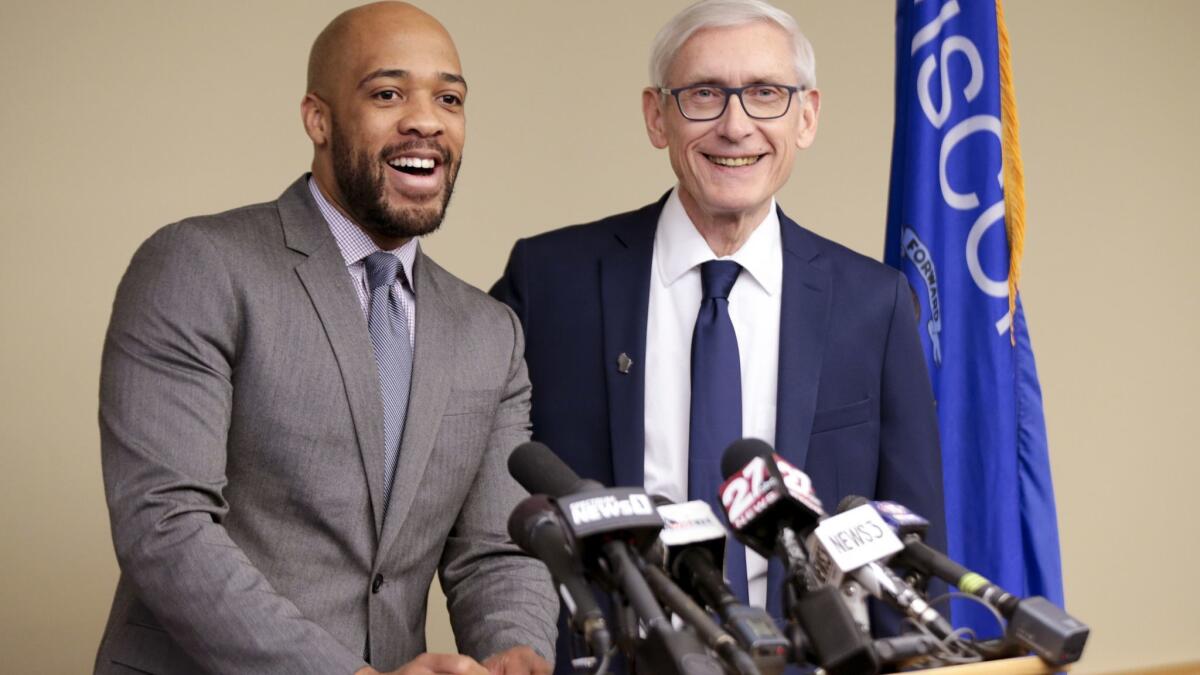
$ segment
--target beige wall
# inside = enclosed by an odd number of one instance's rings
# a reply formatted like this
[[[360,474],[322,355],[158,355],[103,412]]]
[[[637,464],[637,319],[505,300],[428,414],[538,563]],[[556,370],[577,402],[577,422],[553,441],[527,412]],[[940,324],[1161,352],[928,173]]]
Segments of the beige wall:
[[[2,224],[0,392],[0,649],[5,671],[89,669],[116,578],[100,479],[95,416],[99,351],[115,285],[136,245],[158,226],[185,216],[273,198],[306,167],[310,150],[297,116],[306,50],[312,37],[344,3],[282,0],[248,3],[152,2],[15,3],[0,4],[0,220]],[[1082,673],[1199,658],[1197,591],[1190,574],[1200,561],[1190,489],[1199,465],[1185,420],[1195,413],[1194,381],[1200,377],[1197,273],[1191,263],[1200,239],[1191,209],[1200,181],[1200,141],[1196,130],[1199,3],[1008,0],[1028,183],[1029,231],[1023,290],[1045,391],[1070,609],[1094,628]],[[640,205],[656,197],[673,182],[665,157],[646,143],[638,107],[652,33],[682,2],[427,2],[457,38],[471,86],[466,162],[447,224],[425,245],[445,266],[482,287],[496,278],[514,238]],[[824,106],[818,145],[803,155],[780,201],[794,218],[873,256],[881,252],[891,135],[893,6],[890,2],[786,2],[816,44]],[[433,645],[452,646],[440,608],[431,629]]]

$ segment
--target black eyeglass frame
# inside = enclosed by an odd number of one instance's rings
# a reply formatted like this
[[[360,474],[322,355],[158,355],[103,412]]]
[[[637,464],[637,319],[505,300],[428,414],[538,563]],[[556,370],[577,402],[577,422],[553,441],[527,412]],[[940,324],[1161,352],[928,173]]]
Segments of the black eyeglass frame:
[[[663,94],[672,96],[675,100],[680,113],[686,120],[701,122],[711,121],[721,118],[728,107],[728,102],[733,96],[737,97],[741,106],[748,117],[759,120],[768,120],[781,118],[789,112],[791,103],[797,94],[807,91],[806,87],[771,83],[756,83],[738,87],[728,87],[706,84],[697,84],[674,88],[658,87],[658,91]],[[759,116],[751,113],[747,108],[742,95],[745,90],[756,87],[775,87],[785,89],[789,94],[785,108],[780,114],[771,116]],[[706,88],[721,91],[726,95],[723,106],[717,114],[711,117],[699,118],[690,117],[684,112],[679,94],[689,89]]]

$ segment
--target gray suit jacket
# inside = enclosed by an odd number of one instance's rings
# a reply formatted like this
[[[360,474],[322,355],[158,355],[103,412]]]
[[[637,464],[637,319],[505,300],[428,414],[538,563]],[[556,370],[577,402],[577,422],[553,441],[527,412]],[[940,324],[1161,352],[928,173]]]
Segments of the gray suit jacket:
[[[525,494],[506,472],[509,450],[528,438],[530,387],[523,358],[523,336],[512,312],[419,254],[415,262],[416,328],[412,391],[391,500],[384,516],[382,403],[369,333],[343,259],[302,178],[274,202],[176,223],[157,232],[137,251],[118,290],[103,355],[100,398],[102,466],[114,542],[121,575],[95,666],[97,673],[351,673],[364,665],[364,650],[377,669],[392,670],[423,651],[427,591],[436,569],[440,574],[460,652],[479,658],[526,643],[552,661],[558,603],[543,565],[516,550],[506,534],[506,516]]]

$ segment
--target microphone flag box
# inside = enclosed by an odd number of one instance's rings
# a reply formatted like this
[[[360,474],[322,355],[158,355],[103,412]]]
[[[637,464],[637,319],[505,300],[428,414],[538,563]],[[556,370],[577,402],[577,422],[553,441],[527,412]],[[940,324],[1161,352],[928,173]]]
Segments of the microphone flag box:
[[[671,547],[703,542],[715,539],[724,540],[727,531],[706,502],[698,500],[674,504],[664,504],[657,507],[658,513],[664,522],[660,538],[664,545]]]
[[[672,568],[675,559],[681,551],[699,546],[707,550],[714,561],[724,561],[726,529],[706,502],[699,500],[693,500],[685,503],[658,505],[658,512],[664,523],[659,539],[666,549],[668,569]]]
[[[820,549],[827,553],[832,563],[843,573],[851,572],[869,563],[884,559],[904,549],[904,545],[876,510],[869,503],[824,519],[814,531],[814,535],[821,543]]]
[[[720,489],[721,498],[730,524],[735,530],[740,530],[783,497],[785,489],[787,495],[814,514],[822,514],[822,506],[813,489],[809,477],[776,454],[774,458],[784,484],[779,484],[763,459],[757,456],[738,472],[729,477]]]
[[[643,490],[636,488],[605,488],[596,490],[564,495],[555,500],[571,532],[577,541],[587,544],[589,539],[618,539],[630,542],[639,550],[643,550],[655,541],[663,527],[663,520],[659,515],[651,499]]]
[[[929,521],[902,505],[892,501],[876,501],[871,503],[889,527],[896,533],[902,536],[912,533],[921,535],[928,529]]]

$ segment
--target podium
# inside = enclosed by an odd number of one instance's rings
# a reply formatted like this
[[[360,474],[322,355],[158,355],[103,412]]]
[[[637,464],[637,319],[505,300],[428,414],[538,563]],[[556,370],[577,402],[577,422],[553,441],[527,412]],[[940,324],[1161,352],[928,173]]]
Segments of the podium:
[[[1063,666],[1053,666],[1046,663],[1036,656],[1024,656],[976,663],[912,671],[914,673],[944,675],[1050,675],[1054,673],[1068,671],[1075,664],[1070,664]]]

